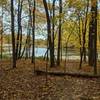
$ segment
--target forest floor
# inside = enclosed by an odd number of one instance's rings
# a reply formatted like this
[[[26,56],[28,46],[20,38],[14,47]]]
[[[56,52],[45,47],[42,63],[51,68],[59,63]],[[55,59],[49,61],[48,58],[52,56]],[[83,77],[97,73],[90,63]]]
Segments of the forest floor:
[[[48,75],[46,81],[46,76],[44,75],[35,75],[34,72],[34,67],[30,60],[26,60],[22,59],[22,60],[17,61],[17,68],[12,69],[11,63],[12,62],[8,60],[4,60],[0,61],[0,100],[100,100],[100,78],[87,78],[79,77],[63,76],[52,76]],[[60,67],[52,68],[48,68],[49,71],[60,71],[62,72],[66,70],[66,72],[70,72],[75,73],[73,72],[84,73],[88,73],[92,74],[93,68],[89,67],[88,66],[84,64],[82,68],[82,70],[78,70],[79,63],[77,62],[79,61],[67,61],[66,68],[64,66],[64,62],[62,63]],[[46,62],[38,60],[36,62],[36,69],[46,70],[44,69],[46,69],[45,64],[46,66]],[[98,67],[98,71],[99,69],[100,67]]]

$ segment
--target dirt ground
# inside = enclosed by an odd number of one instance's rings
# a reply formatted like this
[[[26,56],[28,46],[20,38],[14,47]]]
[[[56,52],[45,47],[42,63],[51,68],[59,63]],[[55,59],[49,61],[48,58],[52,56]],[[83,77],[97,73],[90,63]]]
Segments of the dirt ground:
[[[11,61],[7,60],[2,60],[4,61],[0,61],[0,100],[100,100],[100,78],[85,78],[79,77],[63,76],[47,76],[47,81],[45,75],[35,75],[34,72],[34,67],[30,60],[23,60],[17,61],[17,68],[13,69],[12,70]],[[62,64],[60,68],[59,67],[48,69],[52,71],[65,71],[63,70],[75,72],[78,70],[78,62],[76,61],[74,62],[70,61],[67,63],[67,67],[65,68],[63,64]],[[36,68],[39,69],[44,69],[45,71],[45,67],[46,63],[42,61],[36,61]],[[86,70],[84,66],[83,69],[80,71],[78,72],[83,72],[90,73],[94,70],[89,67]]]

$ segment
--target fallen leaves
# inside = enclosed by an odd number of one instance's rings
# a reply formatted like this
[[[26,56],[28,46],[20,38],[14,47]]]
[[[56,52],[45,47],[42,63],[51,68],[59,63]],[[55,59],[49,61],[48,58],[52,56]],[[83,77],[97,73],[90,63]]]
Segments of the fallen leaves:
[[[2,64],[2,68],[0,65],[0,100],[100,100],[100,79],[92,78],[93,79],[89,78],[88,79],[84,78],[80,78],[67,76],[61,77],[55,76],[57,77],[50,76],[48,75],[47,79],[48,79],[46,84],[46,77],[47,76],[43,75],[40,76],[34,75],[33,70],[34,69],[32,63],[31,65],[30,60],[22,60],[17,62],[17,68],[15,69],[11,69],[11,63],[10,65],[9,61],[3,61]],[[37,65],[40,69],[41,68],[45,69],[45,67],[43,67],[45,63],[44,61],[44,64],[39,61],[37,61]],[[55,70],[53,67],[51,70]],[[59,68],[57,68],[58,70],[59,72]],[[70,64],[71,66],[71,63]]]

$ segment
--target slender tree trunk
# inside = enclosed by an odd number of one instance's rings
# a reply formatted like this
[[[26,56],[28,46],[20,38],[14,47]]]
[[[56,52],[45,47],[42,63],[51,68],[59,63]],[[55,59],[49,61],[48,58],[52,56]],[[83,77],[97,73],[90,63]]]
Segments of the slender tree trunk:
[[[59,8],[60,6],[59,15],[60,15],[59,22],[59,27],[58,40],[58,45],[57,58],[57,64],[59,67],[60,63],[60,58],[61,54],[60,56],[61,50],[61,28],[62,24],[61,26],[62,22],[61,18],[62,10],[62,0],[59,0]]]
[[[32,45],[33,43],[32,48],[32,63],[34,63],[34,71],[35,69],[35,15],[36,5],[36,1],[34,0],[34,1],[33,14],[32,12],[33,16],[33,20],[32,33],[32,39],[33,37],[32,41],[33,39]]]
[[[13,62],[13,68],[16,68],[16,58],[15,53],[16,55],[15,46],[15,37],[14,24],[14,7],[13,0],[11,0],[11,27],[12,39],[12,52],[13,60],[12,58]]]
[[[0,30],[1,34],[1,40],[0,38],[1,42],[1,56],[0,54],[2,60],[3,52],[3,5],[2,7],[2,12],[1,21],[1,25],[2,29]]]
[[[27,35],[26,41],[25,52],[25,59],[28,59],[28,41],[27,43],[28,39],[28,32]]]
[[[18,26],[18,31],[16,44],[16,61],[18,58],[18,52],[19,42],[20,30],[20,0],[18,0],[18,14],[17,18]]]
[[[87,27],[87,22],[88,16],[89,4],[89,0],[87,0],[87,5],[86,9],[85,22],[83,32],[83,56],[82,54],[83,58],[83,61],[86,62],[86,45],[85,47],[86,43],[86,33],[87,29],[86,31]]]
[[[26,41],[25,52],[25,59],[28,59],[28,27],[27,30],[27,36]],[[29,25],[28,24],[28,26],[29,26]]]
[[[36,8],[35,4],[35,0],[34,1],[34,6],[32,12],[33,10],[32,14],[33,14],[32,18],[33,16],[33,20],[32,31],[32,63],[36,62],[35,61],[35,6]]]
[[[0,56],[2,60],[3,47],[3,32],[1,30],[1,40],[0,38],[1,44],[1,53]]]
[[[19,26],[20,34],[20,42],[19,47],[18,58],[20,58],[22,49],[22,29],[21,20],[22,12],[22,8],[23,0],[22,0],[20,6],[20,14],[19,18],[20,22],[19,24],[20,28]]]
[[[81,26],[80,23],[80,15],[79,17],[79,36],[78,34],[79,38],[80,50],[80,60],[79,69],[81,69],[82,65],[82,48],[81,45],[82,47],[81,37],[81,33],[80,29],[81,31],[80,26]]]
[[[97,0],[95,0],[93,3],[93,0],[92,1],[93,5],[92,3],[92,10],[93,8],[92,12],[92,16],[93,24],[92,23],[93,27],[93,31],[92,35],[94,36],[93,39],[93,50],[94,54],[93,52],[94,56],[93,54],[94,65],[93,63],[94,69],[94,74],[97,74]]]
[[[55,19],[54,21],[55,17],[55,1],[57,0],[53,0],[53,20],[52,24],[53,22],[52,27],[52,54],[53,58],[52,56],[53,60],[52,58],[53,64],[53,66],[55,66],[55,62],[54,57],[55,59],[54,52],[55,51],[54,44],[55,46],[54,42],[55,38],[54,40],[55,28]]]
[[[22,47],[22,25],[21,28],[20,39],[19,49],[18,58],[20,58]]]
[[[94,74],[97,74],[97,0],[94,0],[95,1],[91,0],[91,20],[90,20],[90,32],[89,32],[89,36],[90,36],[89,39],[91,39],[89,41],[90,44],[89,44],[90,47],[89,47],[89,53],[90,53],[90,55],[89,56],[91,56],[92,59],[90,59],[90,62],[91,62],[91,60],[93,61],[92,65],[94,67]],[[91,41],[90,41],[91,40]],[[91,44],[92,44],[92,45]],[[92,53],[92,54],[91,54]],[[92,55],[92,56],[91,55]],[[90,58],[90,57],[89,57]],[[90,64],[91,64],[91,63]]]
[[[22,42],[22,31],[21,20],[22,8],[23,0],[18,0],[18,14],[17,18],[18,26],[18,31],[16,45],[16,60],[20,58],[21,52],[21,48],[22,44],[21,46]]]
[[[92,40],[93,36],[91,34],[92,28],[90,27],[92,23],[90,21],[89,30],[89,35],[88,48],[88,62],[89,66],[93,66],[93,47],[92,49],[93,45]]]
[[[32,1],[28,0],[29,6],[29,29],[28,33],[29,31],[28,35],[29,33],[28,38],[28,42],[27,40],[28,44],[28,53],[30,59],[31,51],[31,39],[32,27],[32,13],[33,15],[32,11],[32,7],[31,2]]]
[[[9,46],[8,49],[9,53],[9,57],[11,57],[11,52],[10,54],[11,49],[10,42],[10,36],[8,36],[8,42]]]
[[[49,14],[48,9],[47,3],[46,0],[43,0],[43,2],[46,14],[47,21],[47,25],[48,39],[49,44],[48,42],[49,45],[50,55],[50,67],[53,67],[54,65],[54,60],[52,52],[53,54],[52,46],[53,48],[52,43],[51,30],[51,23]]]

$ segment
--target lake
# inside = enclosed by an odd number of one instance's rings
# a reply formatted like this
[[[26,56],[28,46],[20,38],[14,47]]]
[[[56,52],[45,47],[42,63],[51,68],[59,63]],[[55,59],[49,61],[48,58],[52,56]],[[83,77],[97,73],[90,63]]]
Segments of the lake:
[[[44,56],[47,50],[46,48],[42,48],[38,47],[40,48],[35,48],[35,55],[36,57],[43,56]]]
[[[68,50],[67,57],[67,59],[78,60],[80,59],[79,51],[77,50]],[[35,50],[35,56],[37,57],[41,57],[42,55],[42,58],[45,54],[47,50],[46,48],[36,47]],[[2,55],[7,55],[7,56],[11,55],[12,51],[11,53],[11,46],[10,48],[6,48],[6,51],[2,53],[4,54]],[[65,59],[65,52],[63,50],[63,53],[62,56],[63,54],[62,58]],[[55,58],[57,54],[56,52],[58,51],[55,51]],[[100,53],[98,56],[98,59],[100,59]],[[32,53],[32,50],[31,51]],[[88,58],[88,57],[87,56],[87,58]]]
[[[47,48],[36,47],[35,50],[35,56],[37,57],[41,57],[42,55],[42,58],[45,54],[47,50]],[[67,53],[67,59],[80,59],[79,54],[79,52],[76,53],[76,51],[70,50],[71,51]],[[5,46],[4,49],[3,55],[10,56],[12,53],[12,47],[11,46],[9,47],[10,46]],[[61,58],[65,59],[65,52],[63,50],[63,57]],[[57,55],[57,51],[55,49],[55,58]],[[32,54],[32,50],[31,48],[31,52]]]

